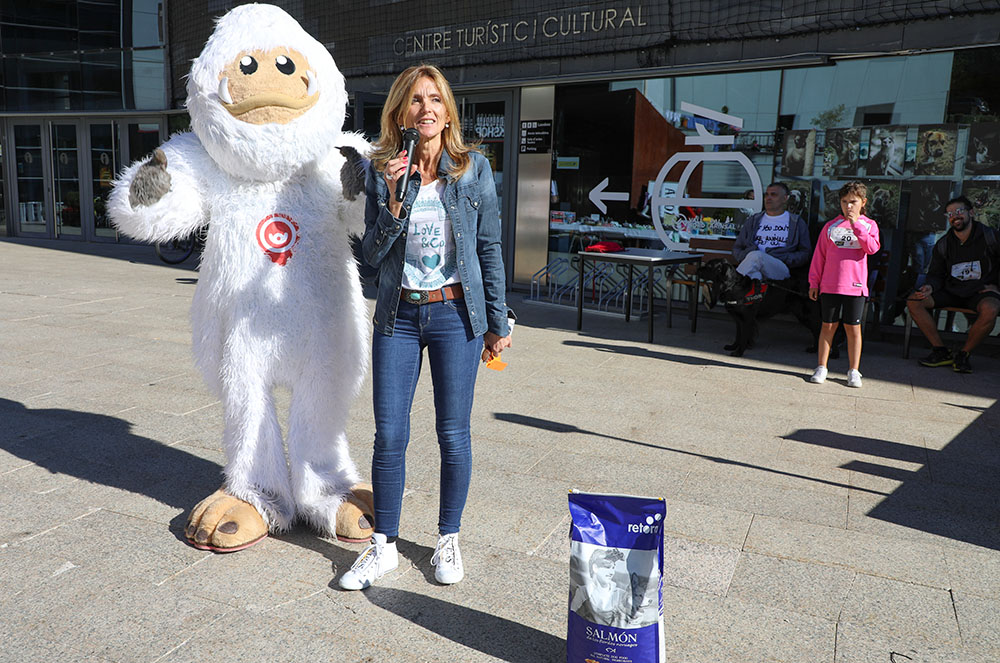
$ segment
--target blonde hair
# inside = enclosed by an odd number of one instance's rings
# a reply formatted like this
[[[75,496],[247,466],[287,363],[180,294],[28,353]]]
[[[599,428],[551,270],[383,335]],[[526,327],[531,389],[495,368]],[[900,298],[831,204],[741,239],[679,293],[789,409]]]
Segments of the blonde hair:
[[[427,78],[432,80],[441,94],[443,103],[450,117],[450,126],[446,127],[441,134],[443,147],[453,162],[448,174],[455,180],[465,173],[471,163],[469,152],[477,151],[477,144],[467,144],[463,139],[456,102],[448,81],[437,67],[425,63],[408,68],[398,75],[391,87],[382,110],[380,125],[380,135],[374,146],[371,161],[377,171],[383,172],[389,160],[395,157],[402,149],[402,133],[400,129],[411,101],[413,90],[420,79]]]

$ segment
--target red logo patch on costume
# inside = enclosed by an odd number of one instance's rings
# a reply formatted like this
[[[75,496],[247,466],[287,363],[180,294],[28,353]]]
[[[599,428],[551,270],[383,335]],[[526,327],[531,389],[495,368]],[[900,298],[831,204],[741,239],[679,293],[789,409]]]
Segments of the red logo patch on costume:
[[[266,216],[259,224],[256,230],[257,243],[273,263],[284,266],[292,255],[292,250],[299,239],[299,229],[296,223],[288,216],[284,214],[277,213]]]

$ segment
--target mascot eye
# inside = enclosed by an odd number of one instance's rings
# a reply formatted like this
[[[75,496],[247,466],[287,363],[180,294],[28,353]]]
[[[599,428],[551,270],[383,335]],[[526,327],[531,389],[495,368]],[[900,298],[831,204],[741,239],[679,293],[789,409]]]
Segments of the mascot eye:
[[[251,56],[247,55],[240,59],[240,70],[245,75],[251,75],[258,69],[258,62]]]
[[[276,68],[282,73],[286,75],[291,75],[296,69],[294,62],[290,59],[283,55],[281,55],[276,58]]]

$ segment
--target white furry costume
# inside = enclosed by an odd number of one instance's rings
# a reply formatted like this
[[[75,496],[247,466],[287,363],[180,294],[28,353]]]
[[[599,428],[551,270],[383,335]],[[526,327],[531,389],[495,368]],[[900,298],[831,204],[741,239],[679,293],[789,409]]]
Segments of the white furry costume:
[[[255,506],[271,530],[285,530],[298,516],[332,536],[338,507],[359,476],[349,456],[345,433],[348,410],[367,372],[369,321],[347,230],[363,220],[363,194],[354,202],[344,199],[340,177],[344,160],[337,148],[348,144],[364,154],[369,146],[358,136],[341,134],[347,102],[344,80],[328,51],[281,9],[267,5],[241,5],[223,16],[189,74],[187,103],[193,131],[174,135],[162,146],[171,188],[148,207],[130,203],[130,186],[142,164],[133,164],[118,178],[109,204],[118,229],[142,240],[159,241],[185,236],[207,222],[210,226],[191,310],[195,361],[225,407],[224,437],[226,492]],[[313,106],[291,121],[252,123],[237,119],[222,103],[231,100],[222,70],[249,51],[267,51],[289,47],[308,59],[309,95],[319,93]],[[286,457],[272,394],[276,384],[292,388]],[[305,68],[295,74],[307,80]]]

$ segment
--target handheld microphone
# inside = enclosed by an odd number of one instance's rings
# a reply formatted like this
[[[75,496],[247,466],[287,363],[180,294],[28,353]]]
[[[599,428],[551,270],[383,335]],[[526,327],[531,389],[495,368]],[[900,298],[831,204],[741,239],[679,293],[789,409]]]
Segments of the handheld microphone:
[[[402,135],[402,151],[406,151],[408,162],[407,167],[397,183],[395,198],[396,202],[402,202],[404,199],[409,180],[410,172],[414,151],[419,141],[420,136],[417,130],[413,128],[409,128],[404,131]]]

